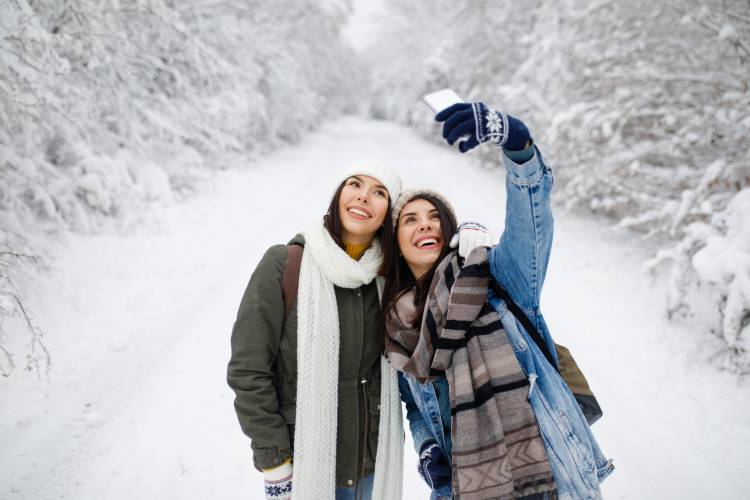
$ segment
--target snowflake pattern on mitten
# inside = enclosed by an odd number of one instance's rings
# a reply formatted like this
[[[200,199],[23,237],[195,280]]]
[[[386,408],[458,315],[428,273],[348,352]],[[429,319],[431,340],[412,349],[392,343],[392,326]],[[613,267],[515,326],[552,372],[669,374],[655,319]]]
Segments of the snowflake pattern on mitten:
[[[270,499],[279,499],[286,498],[291,495],[292,490],[292,486],[291,481],[287,481],[282,484],[266,484],[266,497]]]
[[[507,142],[509,125],[507,116],[503,113],[487,107],[484,103],[479,102],[471,104],[474,115],[476,126],[476,135],[478,142],[482,143],[487,142],[492,142],[498,145],[502,146]]]

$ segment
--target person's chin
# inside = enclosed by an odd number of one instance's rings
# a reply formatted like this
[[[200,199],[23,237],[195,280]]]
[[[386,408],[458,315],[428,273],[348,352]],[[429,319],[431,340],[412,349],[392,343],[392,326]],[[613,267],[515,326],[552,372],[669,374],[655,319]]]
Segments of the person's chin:
[[[430,267],[437,261],[439,254],[435,254],[435,255],[428,256],[424,256],[422,260],[422,265],[429,268]]]
[[[427,258],[432,262],[434,262],[439,258],[441,251],[442,250],[439,249],[432,251]]]
[[[371,224],[350,224],[344,225],[344,229],[353,236],[361,237],[366,236],[372,235],[376,230],[371,227]]]

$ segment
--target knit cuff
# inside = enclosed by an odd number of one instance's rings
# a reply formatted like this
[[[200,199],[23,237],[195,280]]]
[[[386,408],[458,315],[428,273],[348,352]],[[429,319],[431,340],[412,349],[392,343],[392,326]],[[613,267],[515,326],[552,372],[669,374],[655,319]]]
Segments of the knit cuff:
[[[292,475],[293,471],[291,462],[285,462],[284,464],[269,471],[264,471],[264,482],[266,497],[267,500],[290,500],[292,493]]]
[[[534,155],[535,151],[534,147],[533,142],[529,146],[523,149],[519,150],[511,150],[503,147],[503,151],[505,155],[512,161],[517,164],[523,164],[532,159]]]
[[[487,107],[484,103],[479,102],[477,103],[472,103],[472,108],[476,125],[476,138],[480,143],[489,142],[502,146],[507,142],[509,125],[508,118],[505,114]]]
[[[422,443],[422,444],[418,453],[420,457],[420,459],[423,458],[423,455],[426,451],[434,446],[437,446],[437,442],[433,439],[429,439]]]

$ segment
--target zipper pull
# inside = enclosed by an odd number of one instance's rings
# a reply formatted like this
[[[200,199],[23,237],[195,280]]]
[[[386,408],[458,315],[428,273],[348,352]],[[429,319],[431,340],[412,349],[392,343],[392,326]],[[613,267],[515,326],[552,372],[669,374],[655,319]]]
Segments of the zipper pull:
[[[366,378],[362,378],[360,381],[361,386],[362,385],[365,385],[367,383],[367,379]]]

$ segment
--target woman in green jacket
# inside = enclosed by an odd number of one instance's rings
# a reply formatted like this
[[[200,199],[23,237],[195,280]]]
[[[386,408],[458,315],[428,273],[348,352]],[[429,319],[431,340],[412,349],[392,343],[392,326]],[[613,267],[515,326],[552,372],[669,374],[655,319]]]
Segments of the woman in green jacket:
[[[401,495],[402,428],[396,374],[383,356],[380,307],[382,251],[392,240],[391,203],[401,191],[401,180],[394,172],[376,160],[361,160],[348,166],[340,177],[340,184],[322,221],[310,227],[286,245],[274,245],[265,254],[253,274],[242,299],[232,333],[232,355],[228,367],[228,383],[235,392],[235,407],[243,432],[250,437],[255,467],[264,472],[267,499],[290,499],[293,482],[295,500],[310,498],[357,498],[398,499]]]

